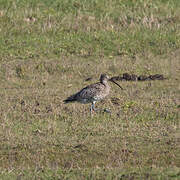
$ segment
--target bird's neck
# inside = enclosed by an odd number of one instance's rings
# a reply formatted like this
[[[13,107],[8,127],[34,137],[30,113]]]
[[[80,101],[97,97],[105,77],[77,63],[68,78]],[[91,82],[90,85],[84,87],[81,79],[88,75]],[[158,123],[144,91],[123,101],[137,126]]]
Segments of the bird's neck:
[[[106,86],[109,86],[107,81],[102,81],[101,83]]]

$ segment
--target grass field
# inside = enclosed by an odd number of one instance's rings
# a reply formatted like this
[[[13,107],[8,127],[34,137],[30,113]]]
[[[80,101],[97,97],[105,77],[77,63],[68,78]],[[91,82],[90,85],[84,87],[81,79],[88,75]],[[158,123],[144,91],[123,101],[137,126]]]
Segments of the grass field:
[[[0,93],[1,97],[0,110],[0,179],[145,179],[180,179],[180,126],[179,119],[180,97],[180,0],[91,0],[11,0],[0,0]],[[119,82],[125,90],[123,91],[113,84],[110,96],[96,105],[100,108],[111,108],[111,114],[101,112],[95,113],[92,118],[89,113],[89,105],[75,104],[63,104],[63,100],[83,87],[98,80],[101,73],[106,73],[112,76],[121,75],[126,72],[140,75],[163,74],[167,79],[162,81],[128,82]],[[91,81],[84,81],[91,76]]]

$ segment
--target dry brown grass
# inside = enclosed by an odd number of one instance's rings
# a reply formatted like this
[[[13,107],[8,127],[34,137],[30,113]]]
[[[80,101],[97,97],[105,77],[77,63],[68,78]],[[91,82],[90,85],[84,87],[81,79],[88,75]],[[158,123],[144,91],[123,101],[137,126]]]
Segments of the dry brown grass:
[[[60,167],[64,169],[75,168],[95,168],[99,167],[114,168],[125,168],[150,166],[154,168],[165,167],[178,167],[180,162],[178,158],[179,146],[179,136],[178,131],[179,125],[178,114],[179,98],[177,81],[179,83],[178,70],[178,52],[176,52],[168,58],[162,58],[154,57],[149,55],[150,60],[143,57],[138,57],[134,60],[126,58],[116,58],[110,59],[106,58],[93,61],[86,62],[82,59],[74,57],[66,58],[66,62],[61,65],[56,61],[49,61],[21,63],[13,62],[3,67],[7,78],[2,82],[4,87],[1,91],[1,161],[1,168],[8,168],[10,169],[14,167],[24,169],[32,167],[41,168],[45,167],[58,169],[56,168]],[[89,106],[79,104],[65,105],[61,102],[65,97],[75,92],[89,83],[97,81],[99,77],[99,72],[107,72],[111,75],[120,74],[127,71],[134,73],[142,73],[151,74],[155,72],[162,73],[169,79],[164,81],[134,82],[122,82],[121,84],[126,90],[122,91],[112,85],[112,91],[110,97],[101,103],[97,103],[99,107],[110,107],[113,115],[96,113],[92,119],[89,115]],[[93,80],[86,82],[85,79],[92,76]],[[88,62],[88,73],[84,72],[87,67]],[[115,97],[115,101],[110,100]],[[17,71],[17,68],[22,70]]]
[[[43,3],[27,4],[7,1],[0,9],[0,36],[0,78],[1,99],[0,112],[0,162],[1,178],[10,179],[22,178],[27,179],[107,179],[162,179],[179,178],[180,166],[180,134],[179,113],[180,101],[179,70],[180,44],[178,31],[179,23],[179,8],[175,5],[176,1],[167,3],[158,1],[155,3],[151,1],[122,1],[100,1],[82,4],[80,1],[65,3],[58,6],[58,1],[50,5],[48,0]],[[110,96],[96,105],[100,108],[111,108],[112,114],[100,112],[91,117],[89,113],[89,105],[76,104],[63,105],[63,99],[89,84],[98,81],[100,74],[107,73],[111,76],[121,75],[126,72],[139,75],[162,74],[168,79],[161,81],[131,82],[118,82],[124,87],[124,91],[113,85]],[[91,81],[84,81],[91,76]]]

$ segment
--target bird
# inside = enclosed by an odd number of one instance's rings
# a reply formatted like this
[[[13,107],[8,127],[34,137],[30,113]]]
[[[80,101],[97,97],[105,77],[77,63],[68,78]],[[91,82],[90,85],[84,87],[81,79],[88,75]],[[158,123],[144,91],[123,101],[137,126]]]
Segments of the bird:
[[[95,107],[95,103],[103,99],[108,95],[110,91],[110,87],[108,83],[108,81],[110,81],[114,83],[118,86],[123,90],[123,88],[111,78],[106,74],[101,74],[100,79],[100,81],[96,83],[92,84],[89,85],[85,87],[78,92],[68,97],[63,101],[65,104],[74,102],[78,102],[84,104],[91,103],[90,112],[96,111]]]

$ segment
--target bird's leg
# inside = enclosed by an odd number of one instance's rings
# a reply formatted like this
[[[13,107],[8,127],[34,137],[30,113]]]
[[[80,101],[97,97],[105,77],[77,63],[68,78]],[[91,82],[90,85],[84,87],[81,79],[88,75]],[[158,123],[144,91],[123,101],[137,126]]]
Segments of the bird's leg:
[[[104,112],[109,113],[111,114],[111,110],[106,108],[105,107]]]
[[[92,116],[92,112],[94,111],[95,112],[100,111],[108,113],[111,113],[111,110],[106,108],[104,109],[96,109],[95,107],[95,103],[97,102],[93,101],[91,105],[90,111]]]
[[[92,114],[93,108],[93,104],[92,102],[90,109],[90,113]]]
[[[96,101],[92,102],[91,108],[91,112],[93,109],[94,112],[101,111],[108,113],[111,113],[111,110],[106,108],[102,110],[103,109],[96,109],[95,106]]]
[[[92,102],[90,109],[90,114],[92,118],[93,115],[93,104]]]
[[[95,103],[97,102],[93,101],[92,106],[93,111],[95,111],[96,113],[97,109],[95,107]]]
[[[93,101],[91,105],[90,110],[90,111],[92,115],[92,111],[97,111],[95,108],[95,101]]]

